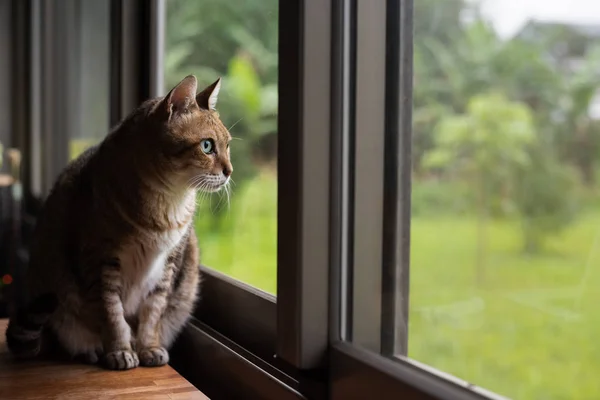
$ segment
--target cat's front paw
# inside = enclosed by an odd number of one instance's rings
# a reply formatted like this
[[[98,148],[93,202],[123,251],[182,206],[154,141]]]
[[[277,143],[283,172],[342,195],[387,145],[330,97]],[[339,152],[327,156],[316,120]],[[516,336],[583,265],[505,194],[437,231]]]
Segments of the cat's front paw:
[[[138,356],[134,351],[130,350],[120,350],[107,353],[105,357],[107,368],[114,370],[125,370],[134,368],[139,365],[139,360]]]
[[[169,361],[169,356],[168,352],[164,347],[160,347],[143,348],[139,353],[140,364],[143,366],[161,366],[167,364]]]

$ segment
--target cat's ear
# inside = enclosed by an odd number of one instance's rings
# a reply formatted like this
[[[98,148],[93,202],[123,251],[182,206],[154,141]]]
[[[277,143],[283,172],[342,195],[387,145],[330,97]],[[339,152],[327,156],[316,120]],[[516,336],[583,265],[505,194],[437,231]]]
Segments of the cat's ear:
[[[196,96],[196,101],[199,107],[203,109],[210,110],[215,110],[221,85],[221,77],[214,82],[214,83],[210,85],[201,92]]]
[[[163,105],[164,109],[170,118],[173,114],[184,113],[193,105],[197,89],[197,78],[193,75],[188,75],[177,85],[169,92],[163,101]]]

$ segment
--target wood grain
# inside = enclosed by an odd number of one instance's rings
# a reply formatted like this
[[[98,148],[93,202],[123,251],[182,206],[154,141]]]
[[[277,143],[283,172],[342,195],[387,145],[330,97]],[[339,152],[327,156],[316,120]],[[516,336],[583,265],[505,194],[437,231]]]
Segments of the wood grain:
[[[5,343],[5,332],[8,320],[0,320],[0,399],[21,400],[61,399],[86,400],[90,399],[149,400],[207,400],[209,399],[169,366],[150,368],[139,367],[128,371],[108,371],[99,367],[73,363],[62,363],[44,360],[26,361],[16,361],[11,358]]]

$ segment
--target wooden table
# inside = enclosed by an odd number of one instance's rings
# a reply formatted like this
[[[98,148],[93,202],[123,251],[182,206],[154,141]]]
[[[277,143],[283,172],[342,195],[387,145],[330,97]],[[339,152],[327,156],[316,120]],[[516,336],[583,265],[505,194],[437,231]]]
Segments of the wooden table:
[[[65,399],[71,400],[108,399],[131,400],[135,399],[162,400],[209,400],[204,395],[169,366],[150,368],[139,367],[128,371],[108,371],[99,367],[73,363],[69,364],[41,360],[16,362],[12,360],[5,343],[5,332],[8,320],[0,320],[0,400]]]

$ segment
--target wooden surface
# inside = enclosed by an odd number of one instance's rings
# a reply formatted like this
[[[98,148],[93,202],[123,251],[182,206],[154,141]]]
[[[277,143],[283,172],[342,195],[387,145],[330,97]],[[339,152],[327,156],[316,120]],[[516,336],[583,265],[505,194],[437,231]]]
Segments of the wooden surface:
[[[128,371],[108,371],[99,367],[73,363],[69,364],[49,361],[13,361],[6,347],[5,340],[6,320],[0,320],[0,400],[62,399],[85,400],[89,399],[158,400],[209,400],[204,395],[169,366],[150,368],[139,367]]]

